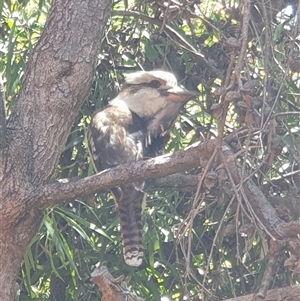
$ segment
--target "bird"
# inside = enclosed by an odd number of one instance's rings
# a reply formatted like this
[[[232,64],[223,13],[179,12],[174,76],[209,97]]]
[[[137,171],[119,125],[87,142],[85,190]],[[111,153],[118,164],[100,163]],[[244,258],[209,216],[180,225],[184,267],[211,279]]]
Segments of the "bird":
[[[195,98],[196,93],[178,85],[176,77],[170,72],[159,70],[139,71],[125,75],[125,81],[118,95],[105,107],[95,112],[92,116],[87,132],[87,139],[88,149],[91,157],[95,172],[99,172],[123,164],[151,158],[161,154],[164,147],[169,139],[169,133],[182,107],[191,99]],[[142,240],[142,206],[145,193],[143,192],[144,182],[135,182],[111,188],[111,192],[115,201],[120,221],[124,260],[127,265],[136,267],[141,265],[144,255]]]

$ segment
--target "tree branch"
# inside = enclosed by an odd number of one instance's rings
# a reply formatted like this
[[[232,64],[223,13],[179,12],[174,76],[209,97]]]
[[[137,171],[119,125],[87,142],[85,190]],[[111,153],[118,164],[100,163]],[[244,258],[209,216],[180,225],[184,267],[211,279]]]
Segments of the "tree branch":
[[[267,301],[280,301],[285,300],[292,301],[296,301],[300,300],[300,285],[295,285],[297,286],[292,286],[270,290],[268,291],[266,297],[262,300]],[[256,294],[249,294],[251,295],[242,296],[229,299],[225,299],[222,301],[249,301],[258,300],[260,299],[256,299]]]
[[[120,276],[117,278],[115,278],[111,275],[106,266],[100,266],[93,271],[91,275],[91,281],[97,285],[102,294],[101,301],[121,301],[125,300],[132,301],[143,301],[144,299],[139,297],[135,295],[129,290],[125,281],[123,281],[125,276]]]
[[[87,1],[74,0],[70,1],[54,0],[51,7],[44,29],[39,40],[30,56],[24,76],[22,86],[8,123],[8,146],[10,155],[7,169],[18,174],[22,174],[23,179],[36,186],[46,183],[50,177],[61,153],[72,125],[82,103],[89,91],[92,82],[96,57],[104,32],[104,27],[100,24],[106,24],[110,10],[111,0]],[[21,187],[26,184],[20,182]]]
[[[197,175],[191,175],[179,173],[177,173],[165,177],[153,179],[150,186],[145,189],[146,192],[161,191],[165,191],[169,192],[173,191],[187,193],[193,193],[197,191],[197,187],[199,182],[199,179]]]
[[[44,29],[34,49],[31,53],[23,79],[21,89],[13,108],[7,126],[7,142],[5,150],[0,158],[0,241],[1,249],[0,264],[2,273],[0,273],[0,300],[14,300],[15,286],[16,280],[26,246],[37,232],[41,217],[41,213],[36,203],[29,198],[29,192],[34,190],[34,187],[40,187],[49,181],[66,141],[75,118],[90,88],[93,79],[96,56],[101,43],[111,6],[111,0],[53,0]]]
[[[4,97],[3,86],[0,78],[0,150],[3,150],[6,146],[6,117],[5,110]]]
[[[131,182],[140,181],[151,178],[161,177],[197,167],[200,163],[199,159],[204,157],[201,153],[206,153],[213,143],[209,142],[200,144],[200,143],[195,144],[182,151],[181,151],[147,160],[117,166],[117,167],[105,170],[95,175],[80,179],[71,180],[67,183],[62,183],[58,182],[45,185],[42,189],[32,192],[32,198],[39,201],[39,207],[43,209],[76,197],[89,195],[96,192],[104,191],[112,187]]]
[[[126,183],[145,180],[151,178],[163,177],[172,174],[197,167],[206,165],[216,146],[216,140],[212,140],[201,143],[197,143],[181,151],[147,160],[121,165],[111,169],[105,170],[95,175],[81,179],[75,179],[65,183],[58,182],[46,185],[39,189],[31,190],[30,197],[34,203],[33,206],[38,206],[42,209],[52,206],[58,203],[63,203],[71,199],[78,197],[86,196],[96,192],[104,191],[112,187]],[[221,169],[224,164],[223,157],[225,157],[228,171],[234,183],[238,188],[249,211],[252,215],[254,220],[260,224],[273,239],[281,239],[293,236],[300,231],[300,222],[298,221],[287,223],[280,219],[276,211],[271,205],[258,187],[249,178],[242,182],[245,176],[235,162],[233,154],[225,144],[223,147],[223,156],[216,156],[217,163]],[[292,228],[293,232],[288,230]]]

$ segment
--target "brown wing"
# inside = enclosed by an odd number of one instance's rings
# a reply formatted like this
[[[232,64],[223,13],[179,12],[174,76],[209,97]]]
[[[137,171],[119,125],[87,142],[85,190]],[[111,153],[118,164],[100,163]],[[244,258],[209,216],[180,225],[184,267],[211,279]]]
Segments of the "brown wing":
[[[87,134],[88,145],[90,154],[93,160],[94,165],[96,172],[122,164],[139,160],[143,157],[143,146],[145,138],[144,139],[143,121],[135,114],[125,108],[119,108],[115,106],[108,106],[102,110],[98,111],[93,115]]]

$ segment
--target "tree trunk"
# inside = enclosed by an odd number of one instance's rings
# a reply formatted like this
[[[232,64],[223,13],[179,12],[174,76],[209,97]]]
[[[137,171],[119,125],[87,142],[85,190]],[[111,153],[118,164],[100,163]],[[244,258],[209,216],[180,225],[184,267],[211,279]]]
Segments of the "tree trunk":
[[[49,180],[65,143],[74,119],[91,86],[95,62],[96,54],[100,46],[111,5],[109,0],[86,1],[74,0],[54,0],[52,4],[44,30],[29,60],[22,84],[21,90],[7,125],[7,143],[0,155],[0,214],[1,218],[0,227],[0,243],[1,247],[0,262],[1,271],[0,276],[0,299],[7,301],[14,299],[14,286],[25,248],[35,234],[39,225],[42,214],[39,204],[40,199],[33,196],[36,191]]]

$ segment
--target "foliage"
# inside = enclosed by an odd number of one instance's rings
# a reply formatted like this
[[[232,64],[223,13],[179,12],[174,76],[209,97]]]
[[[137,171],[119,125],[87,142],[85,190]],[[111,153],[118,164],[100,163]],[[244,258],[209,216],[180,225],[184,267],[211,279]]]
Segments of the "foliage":
[[[142,1],[114,1],[112,14],[98,59],[93,86],[77,117],[53,177],[57,179],[91,175],[93,171],[84,140],[85,128],[93,111],[104,106],[117,94],[123,78],[122,73],[143,69],[165,68],[171,70],[186,88],[200,91],[199,101],[188,104],[176,124],[165,152],[173,152],[199,140],[216,136],[221,112],[217,104],[224,100],[224,88],[233,83],[230,90],[236,92],[237,84],[244,94],[230,99],[228,112],[223,133],[224,137],[233,137],[231,147],[239,154],[237,158],[243,167],[274,205],[283,209],[282,219],[299,219],[300,213],[290,202],[300,186],[299,167],[300,137],[299,116],[300,62],[297,56],[299,52],[299,22],[296,18],[296,1],[289,6],[290,16],[284,16],[284,5],[277,8],[280,13],[276,16],[269,15],[263,4],[253,7],[245,53],[240,55],[244,6],[242,1],[169,1],[170,7],[160,0]],[[98,300],[97,292],[88,281],[92,270],[98,262],[106,265],[114,276],[125,275],[134,292],[148,300],[212,300],[252,293],[258,288],[266,263],[268,251],[265,234],[258,228],[254,228],[250,236],[240,236],[239,227],[250,222],[241,205],[235,198],[229,183],[223,182],[209,187],[203,187],[197,192],[157,192],[149,194],[144,216],[144,241],[147,256],[139,269],[128,268],[122,259],[118,219],[113,200],[109,194],[100,194],[87,200],[76,199],[63,206],[57,206],[46,211],[38,233],[27,249],[16,287],[19,300]],[[1,1],[1,54],[0,68],[5,84],[6,107],[8,116],[17,96],[30,52],[40,36],[50,4],[47,0],[12,1]],[[290,270],[283,267],[284,257],[272,285],[280,287],[295,283]],[[276,204],[277,197],[286,197],[286,204]],[[245,133],[237,139],[234,132]]]

